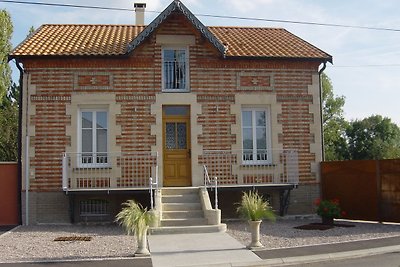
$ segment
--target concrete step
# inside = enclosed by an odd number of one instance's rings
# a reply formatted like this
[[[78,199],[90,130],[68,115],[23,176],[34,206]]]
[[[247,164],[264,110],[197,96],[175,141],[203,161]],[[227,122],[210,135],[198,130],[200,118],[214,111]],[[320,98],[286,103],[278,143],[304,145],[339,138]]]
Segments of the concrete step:
[[[153,235],[160,234],[184,234],[205,233],[225,232],[227,228],[226,224],[220,224],[218,225],[212,225],[190,226],[183,226],[185,227],[179,226],[162,227],[154,228],[149,228],[149,233]]]
[[[200,197],[196,194],[184,194],[182,195],[162,195],[162,203],[199,203],[200,201]]]
[[[199,193],[199,188],[193,187],[174,187],[170,188],[162,188],[161,191],[162,196],[169,195],[187,195],[189,194],[194,195],[198,195]]]
[[[166,203],[162,204],[162,211],[187,211],[202,210],[201,204],[199,202],[197,203]]]
[[[160,221],[161,227],[168,226],[192,226],[207,225],[208,222],[207,219],[203,218],[192,218],[188,219],[161,219]]]
[[[188,210],[186,211],[163,211],[162,215],[162,219],[181,219],[200,218],[204,218],[204,214],[202,210]]]

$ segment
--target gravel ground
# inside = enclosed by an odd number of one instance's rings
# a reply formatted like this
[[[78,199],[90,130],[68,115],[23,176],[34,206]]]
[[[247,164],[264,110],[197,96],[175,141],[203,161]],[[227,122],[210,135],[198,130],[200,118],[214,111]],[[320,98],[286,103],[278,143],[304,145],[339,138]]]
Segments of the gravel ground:
[[[300,220],[287,220],[283,219],[274,223],[266,221],[262,222],[260,229],[261,238],[261,243],[268,249],[289,248],[294,247],[333,243],[339,243],[351,241],[400,236],[400,224],[384,224],[360,222],[347,222],[341,221],[337,223],[354,225],[356,227],[336,227],[326,230],[305,230],[295,229],[294,227],[321,221],[319,219],[313,220],[306,219]],[[251,239],[248,224],[243,222],[229,222],[227,233],[235,238],[244,245],[249,245]]]
[[[134,237],[126,235],[121,228],[115,225],[104,226],[60,225],[43,225],[39,226],[21,226],[7,233],[0,236],[0,262],[47,261],[45,260],[100,258],[111,257],[131,257],[136,248],[136,242]],[[261,242],[269,249],[283,248],[318,244],[333,243],[396,236],[400,236],[400,225],[393,225],[370,223],[360,223],[350,222],[356,226],[351,228],[337,227],[325,231],[315,230],[299,230],[292,227],[308,224],[319,220],[303,220],[283,219],[275,223],[263,222],[261,226]],[[250,243],[250,235],[246,222],[228,222],[228,233],[245,245]],[[92,237],[92,241],[53,241],[58,237],[69,237],[71,236]]]

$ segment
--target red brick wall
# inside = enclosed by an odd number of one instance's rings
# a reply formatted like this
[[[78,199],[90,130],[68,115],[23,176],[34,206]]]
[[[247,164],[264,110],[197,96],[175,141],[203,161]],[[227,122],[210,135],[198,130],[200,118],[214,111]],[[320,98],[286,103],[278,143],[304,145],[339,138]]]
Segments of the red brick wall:
[[[31,139],[31,144],[35,149],[35,155],[30,161],[35,170],[35,178],[31,183],[31,190],[36,191],[61,191],[61,155],[71,143],[71,136],[66,135],[66,126],[71,124],[71,118],[65,111],[71,103],[71,95],[77,92],[115,92],[117,104],[121,104],[121,114],[117,114],[117,125],[121,126],[121,135],[116,136],[116,143],[124,151],[149,151],[156,143],[156,137],[151,134],[151,126],[156,123],[156,114],[151,114],[151,105],[155,103],[156,95],[161,93],[161,46],[155,43],[155,34],[129,56],[109,58],[83,58],[27,59],[23,62],[26,70],[30,75],[30,83],[36,86],[36,94],[29,99],[34,106],[36,115],[30,117],[30,126],[35,126],[35,134]],[[282,105],[282,113],[278,115],[278,123],[282,125],[283,132],[279,134],[279,142],[285,148],[298,149],[300,159],[300,178],[303,183],[315,182],[315,178],[311,171],[311,164],[315,159],[315,154],[311,153],[310,146],[316,138],[310,131],[310,123],[314,123],[314,117],[310,110],[310,105],[319,102],[308,92],[308,86],[312,84],[312,75],[317,73],[319,62],[280,60],[254,60],[223,59],[216,49],[209,44],[191,25],[179,16],[172,16],[155,32],[163,34],[196,34],[196,45],[190,46],[190,82],[191,92],[197,95],[197,101],[202,107],[202,113],[198,115],[197,121],[202,127],[202,135],[192,135],[204,149],[230,149],[233,144],[240,141],[231,132],[231,125],[236,123],[237,118],[229,112],[231,105],[235,103],[235,94],[249,94],[262,92],[276,96],[276,101]]]

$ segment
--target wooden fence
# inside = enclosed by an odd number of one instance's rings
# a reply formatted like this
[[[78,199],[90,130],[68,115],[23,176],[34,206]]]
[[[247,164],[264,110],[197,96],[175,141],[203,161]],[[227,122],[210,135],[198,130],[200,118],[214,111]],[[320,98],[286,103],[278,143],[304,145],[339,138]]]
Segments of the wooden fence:
[[[339,199],[343,210],[347,213],[346,218],[353,219],[394,222],[400,222],[400,159],[394,160],[376,160],[321,162],[321,190],[323,199]]]
[[[17,225],[19,220],[18,200],[19,195],[18,192],[18,182],[17,163],[11,162],[0,162],[0,226],[5,225]]]

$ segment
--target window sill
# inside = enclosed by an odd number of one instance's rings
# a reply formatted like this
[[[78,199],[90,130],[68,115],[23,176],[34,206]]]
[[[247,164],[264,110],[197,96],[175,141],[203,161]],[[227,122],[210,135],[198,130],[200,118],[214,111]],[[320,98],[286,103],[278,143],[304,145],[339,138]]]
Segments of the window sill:
[[[261,162],[250,162],[248,163],[241,163],[240,167],[253,167],[257,166],[270,167],[274,167],[278,165],[276,164],[266,162],[265,163]]]
[[[191,92],[190,89],[163,89],[162,92],[165,93],[189,93]]]
[[[110,166],[100,166],[93,165],[89,166],[80,166],[82,167],[73,168],[73,171],[77,171],[90,169],[97,170],[110,170],[113,168]]]

